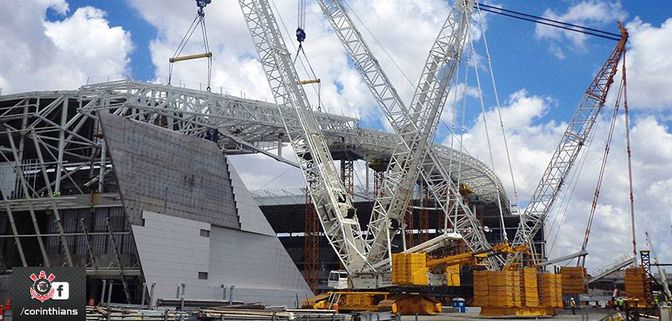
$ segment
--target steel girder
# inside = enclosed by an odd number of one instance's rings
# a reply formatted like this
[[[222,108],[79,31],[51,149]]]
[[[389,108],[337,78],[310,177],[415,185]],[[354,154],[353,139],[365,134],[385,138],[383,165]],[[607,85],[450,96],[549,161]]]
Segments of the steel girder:
[[[226,154],[241,154],[262,153],[296,167],[296,162],[280,157],[276,151],[288,142],[277,105],[268,102],[164,85],[123,80],[83,86],[77,91],[43,91],[22,93],[0,96],[0,101],[12,106],[0,108],[0,123],[6,124],[12,120],[21,119],[24,108],[30,108],[27,128],[33,128],[37,132],[54,132],[63,128],[66,132],[65,154],[79,157],[83,162],[89,161],[89,157],[73,151],[71,147],[78,151],[97,143],[78,134],[75,129],[83,127],[85,117],[93,117],[98,110],[107,109],[127,118],[164,127],[190,135],[206,138],[212,134],[207,131],[217,129],[220,135],[216,141]],[[331,146],[348,146],[356,158],[369,161],[390,159],[390,150],[399,142],[395,134],[359,127],[359,119],[318,112],[316,116]],[[507,198],[500,180],[492,170],[480,160],[468,154],[436,143],[433,148],[455,182],[459,179],[484,201],[494,201],[498,190],[506,202]],[[43,115],[62,109],[66,96],[78,100],[79,113],[69,116],[65,127]],[[34,102],[38,99],[59,100],[47,109],[37,110]],[[8,127],[8,131],[19,132],[23,129]],[[58,148],[50,147],[51,152],[58,152]],[[68,171],[79,168],[74,165]],[[121,108],[128,99],[129,104]],[[63,179],[70,177],[65,173]]]
[[[78,91],[46,92],[35,92],[1,96],[0,123],[17,138],[21,132],[32,132],[39,134],[38,143],[42,145],[46,164],[58,163],[59,153],[68,160],[60,166],[59,176],[61,181],[68,182],[77,189],[84,191],[93,184],[99,184],[113,170],[108,160],[100,157],[104,140],[86,138],[77,132],[88,122],[97,122],[97,113],[104,110],[126,118],[163,127],[175,131],[215,141],[226,154],[261,153],[296,166],[294,161],[283,158],[276,151],[289,142],[277,104],[164,85],[129,81],[118,81],[83,86]],[[334,150],[345,145],[352,152],[350,156],[368,161],[389,159],[391,150],[399,141],[396,135],[359,127],[358,119],[317,112],[315,115],[328,142]],[[455,182],[460,175],[460,181],[465,183],[479,196],[487,201],[495,199],[497,191],[503,191],[501,184],[493,172],[477,159],[442,145],[435,145],[434,149]],[[78,172],[95,170],[98,176],[83,184],[72,179]],[[69,113],[63,123],[59,120],[62,110],[69,108],[66,101],[70,101],[70,109],[77,108],[79,113]],[[27,107],[29,116],[24,127],[10,125],[19,120]],[[37,109],[36,99],[54,100],[50,105]],[[49,184],[55,190],[60,189],[59,183],[54,179]],[[58,141],[61,130],[64,134],[62,146]],[[30,164],[17,163],[24,167]],[[34,144],[31,138],[27,143]],[[46,191],[34,191],[39,194]],[[296,123],[290,119],[289,124]],[[74,107],[72,100],[77,102]]]

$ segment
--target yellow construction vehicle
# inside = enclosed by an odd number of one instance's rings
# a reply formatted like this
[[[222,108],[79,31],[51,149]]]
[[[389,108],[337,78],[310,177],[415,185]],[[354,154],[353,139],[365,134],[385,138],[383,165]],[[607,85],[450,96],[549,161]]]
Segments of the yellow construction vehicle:
[[[481,265],[485,267],[485,260],[490,256],[509,254],[524,252],[528,252],[528,248],[527,244],[513,248],[507,243],[501,243],[495,245],[489,249],[475,252],[466,252],[458,254],[439,257],[431,257],[426,252],[410,253],[396,253],[392,255],[392,284],[396,286],[418,286],[435,285],[460,286],[460,267],[464,265],[475,266]]]
[[[444,256],[430,256],[425,252],[409,253],[401,252],[392,255],[391,287],[386,292],[378,291],[331,291],[306,300],[303,305],[304,308],[319,309],[336,309],[345,312],[372,311],[390,311],[394,313],[409,314],[430,314],[441,313],[442,307],[438,300],[418,293],[411,293],[396,290],[401,289],[406,290],[416,288],[420,293],[425,286],[461,286],[460,273],[461,267],[465,265],[485,267],[485,261],[489,256],[528,252],[528,246],[524,245],[513,248],[509,244],[503,243],[494,246],[487,250],[475,252],[468,252]],[[335,283],[337,273],[332,273]]]

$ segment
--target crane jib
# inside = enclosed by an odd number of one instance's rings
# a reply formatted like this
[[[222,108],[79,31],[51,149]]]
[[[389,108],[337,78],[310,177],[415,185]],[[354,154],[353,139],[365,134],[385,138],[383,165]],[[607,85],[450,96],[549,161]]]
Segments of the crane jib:
[[[607,95],[616,75],[618,64],[625,50],[625,45],[628,39],[628,32],[619,21],[618,25],[621,33],[621,38],[606,61],[595,76],[582,98],[545,171],[523,214],[514,238],[513,245],[529,244],[543,224],[553,205],[576,159],[589,135],[600,112],[603,108]],[[519,258],[521,254],[517,253],[507,257],[507,263],[511,263]]]

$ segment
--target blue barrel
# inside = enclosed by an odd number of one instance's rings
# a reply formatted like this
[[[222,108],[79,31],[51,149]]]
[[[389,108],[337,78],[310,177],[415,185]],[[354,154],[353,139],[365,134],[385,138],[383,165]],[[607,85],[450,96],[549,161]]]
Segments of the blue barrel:
[[[452,300],[452,307],[457,308],[458,312],[461,313],[465,313],[466,311],[466,300],[462,298],[456,298]]]

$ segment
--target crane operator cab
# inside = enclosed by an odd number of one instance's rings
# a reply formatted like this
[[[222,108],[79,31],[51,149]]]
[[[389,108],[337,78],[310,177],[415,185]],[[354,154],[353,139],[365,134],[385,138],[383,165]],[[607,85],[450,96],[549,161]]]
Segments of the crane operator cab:
[[[348,287],[348,276],[346,271],[340,270],[331,270],[328,279],[328,287],[332,289],[336,289],[338,290],[343,289],[347,289]]]

